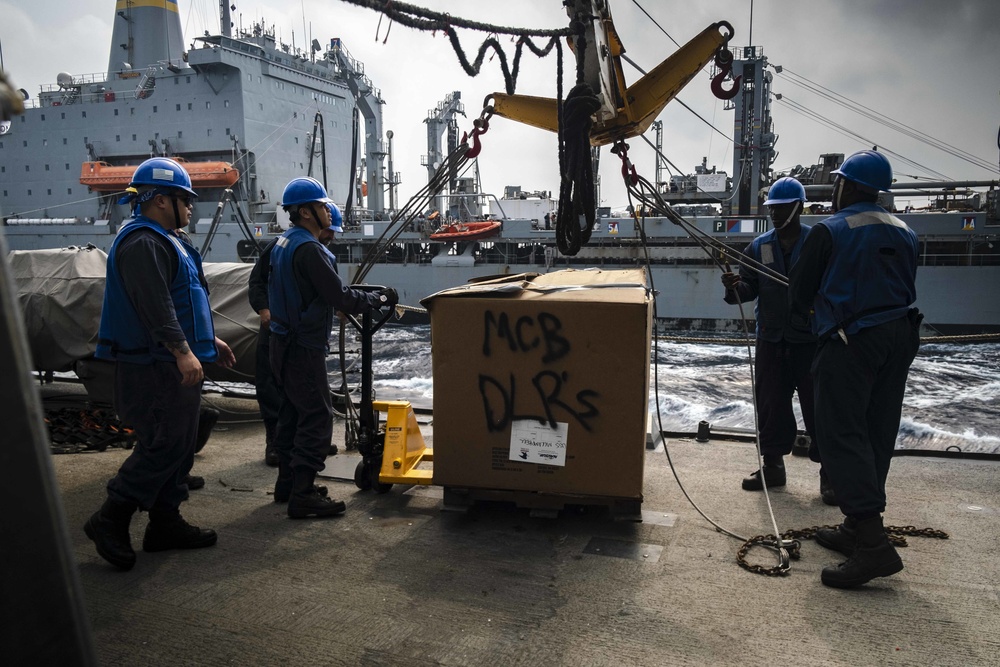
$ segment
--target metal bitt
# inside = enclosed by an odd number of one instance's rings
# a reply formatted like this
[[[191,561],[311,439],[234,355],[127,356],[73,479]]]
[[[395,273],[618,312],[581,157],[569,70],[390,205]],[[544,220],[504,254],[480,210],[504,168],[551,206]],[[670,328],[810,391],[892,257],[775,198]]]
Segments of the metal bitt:
[[[696,442],[702,443],[709,442],[711,434],[711,424],[705,420],[699,422],[696,438]]]

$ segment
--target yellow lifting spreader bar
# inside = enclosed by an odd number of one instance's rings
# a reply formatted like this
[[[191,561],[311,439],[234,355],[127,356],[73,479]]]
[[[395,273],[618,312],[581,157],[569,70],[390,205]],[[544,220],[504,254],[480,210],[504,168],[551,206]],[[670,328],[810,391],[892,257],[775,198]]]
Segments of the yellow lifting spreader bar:
[[[399,484],[429,485],[433,483],[433,471],[429,469],[416,469],[422,462],[433,462],[433,450],[425,444],[410,403],[406,401],[375,401],[371,404],[376,412],[388,413],[385,422],[385,433],[381,468],[379,474],[379,482],[386,484]]]
[[[725,22],[718,22],[711,25],[632,85],[626,88],[621,65],[621,55],[624,50],[611,24],[606,26],[612,39],[607,39],[611,54],[611,65],[620,103],[613,118],[595,121],[591,131],[590,142],[595,146],[610,144],[619,139],[637,136],[645,132],[662,110],[699,71],[706,66],[720,46],[724,45],[731,34],[723,34],[720,29],[730,27]],[[557,99],[531,96],[493,93],[494,113],[503,117],[554,132],[558,131]]]

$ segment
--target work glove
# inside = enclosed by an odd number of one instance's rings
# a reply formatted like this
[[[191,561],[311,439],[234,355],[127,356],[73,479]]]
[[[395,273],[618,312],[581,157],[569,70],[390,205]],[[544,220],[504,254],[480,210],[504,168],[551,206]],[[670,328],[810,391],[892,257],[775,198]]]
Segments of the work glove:
[[[398,293],[394,288],[388,287],[380,290],[376,293],[378,301],[378,307],[387,307],[391,308],[397,305],[399,301]]]
[[[733,289],[741,280],[740,276],[732,272],[724,272],[721,276],[721,280],[723,285],[728,289]]]

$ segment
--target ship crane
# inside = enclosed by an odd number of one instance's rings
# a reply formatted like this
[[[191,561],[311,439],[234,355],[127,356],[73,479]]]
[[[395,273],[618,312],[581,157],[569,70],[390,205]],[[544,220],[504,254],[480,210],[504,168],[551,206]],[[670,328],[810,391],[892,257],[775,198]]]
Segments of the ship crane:
[[[326,55],[327,59],[337,64],[365,120],[365,161],[367,169],[368,197],[368,207],[378,218],[385,214],[383,188],[385,181],[383,162],[387,154],[382,141],[382,105],[385,103],[379,90],[364,73],[364,64],[352,57],[339,38],[334,38]]]
[[[594,122],[590,132],[590,143],[594,146],[601,146],[644,133],[667,104],[725,47],[733,33],[732,27],[723,21],[712,24],[633,84],[626,85],[621,60],[626,51],[614,25],[608,4],[599,0],[570,0],[565,4],[571,20],[582,24],[581,47],[575,38],[569,39],[583,71],[583,80],[597,97],[601,107],[592,115]],[[556,99],[514,94],[493,93],[494,111],[497,115],[554,132],[559,130],[558,104]]]
[[[450,155],[458,146],[458,129],[456,117],[459,113],[465,117],[465,110],[460,91],[454,91],[446,96],[435,108],[428,111],[427,117],[424,121],[427,125],[427,154],[421,158],[421,164],[428,169],[428,182],[433,181],[435,175],[444,160],[445,154],[442,153],[440,145],[442,136],[448,130],[448,149],[446,154]],[[443,211],[442,197],[439,192],[433,192],[430,202],[431,208],[438,211]],[[452,173],[449,177],[449,187],[454,191],[456,183],[456,174]]]

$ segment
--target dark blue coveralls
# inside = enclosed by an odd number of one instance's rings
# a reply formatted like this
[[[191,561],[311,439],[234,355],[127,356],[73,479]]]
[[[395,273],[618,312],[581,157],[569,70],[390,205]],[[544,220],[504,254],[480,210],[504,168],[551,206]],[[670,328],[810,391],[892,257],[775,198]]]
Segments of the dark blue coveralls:
[[[896,443],[908,370],[919,348],[919,325],[922,317],[912,305],[916,299],[915,279],[918,253],[917,235],[904,223],[873,203],[858,201],[815,226],[791,275],[789,294],[792,321],[810,322],[820,341],[813,367],[817,426],[824,469],[832,482],[843,514],[862,519],[882,513],[886,506],[885,484]]]
[[[140,509],[166,513],[176,510],[189,494],[184,481],[193,465],[199,418],[202,382],[190,387],[181,386],[182,377],[173,354],[164,347],[163,342],[187,341],[192,351],[203,364],[215,361],[218,357],[206,283],[199,253],[187,240],[140,215],[120,230],[108,255],[107,279],[96,357],[116,361],[115,407],[122,422],[133,426],[139,442],[107,486],[109,499],[124,503],[136,503]]]
[[[756,300],[755,309],[756,326],[755,385],[759,424],[761,453],[763,457],[782,456],[791,453],[798,431],[792,404],[793,395],[797,390],[805,429],[811,438],[810,458],[818,463],[820,459],[815,437],[813,385],[810,369],[816,349],[816,337],[807,326],[793,327],[789,321],[787,288],[752,269],[741,269],[739,282],[732,288],[726,290],[725,301],[731,304]],[[775,230],[770,230],[752,241],[745,253],[760,263],[787,277],[790,268],[799,258],[801,249],[811,229],[808,225],[801,225],[801,234],[789,253],[784,253]]]
[[[332,405],[326,361],[334,311],[358,314],[379,304],[377,294],[351,289],[343,284],[336,270],[336,258],[305,228],[292,227],[279,238],[271,252],[271,266],[268,295],[272,317],[271,326],[270,357],[272,370],[283,397],[278,417],[275,444],[281,467],[323,469],[332,438]]]

